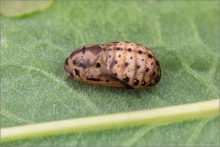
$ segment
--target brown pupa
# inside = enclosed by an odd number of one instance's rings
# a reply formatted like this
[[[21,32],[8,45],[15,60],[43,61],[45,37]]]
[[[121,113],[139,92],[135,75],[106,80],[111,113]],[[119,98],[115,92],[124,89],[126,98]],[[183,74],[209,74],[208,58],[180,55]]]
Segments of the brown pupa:
[[[64,68],[67,75],[71,78],[76,81],[97,85],[112,87],[138,89],[143,88],[147,88],[156,85],[159,81],[161,77],[161,70],[159,62],[152,51],[146,47],[132,42],[122,41],[118,42],[114,42],[106,44],[96,44],[86,45],[79,48],[72,52],[66,59],[64,64]]]

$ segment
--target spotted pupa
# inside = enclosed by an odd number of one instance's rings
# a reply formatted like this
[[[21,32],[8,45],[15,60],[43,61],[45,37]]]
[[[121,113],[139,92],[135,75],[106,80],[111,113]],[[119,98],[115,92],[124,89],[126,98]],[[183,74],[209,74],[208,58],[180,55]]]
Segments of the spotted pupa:
[[[161,70],[159,62],[152,51],[146,47],[132,42],[122,41],[118,42],[114,42],[106,44],[96,44],[86,45],[79,48],[74,51],[65,59],[64,68],[67,76],[76,81],[83,82],[89,84],[99,85],[103,86],[123,88],[137,89],[146,88],[156,85],[159,81],[161,77]]]

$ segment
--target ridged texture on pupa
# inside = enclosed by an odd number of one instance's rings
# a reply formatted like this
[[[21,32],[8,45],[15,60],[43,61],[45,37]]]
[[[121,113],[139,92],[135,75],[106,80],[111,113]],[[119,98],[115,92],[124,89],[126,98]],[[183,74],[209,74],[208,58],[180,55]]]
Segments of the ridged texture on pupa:
[[[64,68],[67,75],[71,78],[76,81],[83,82],[89,84],[99,85],[103,86],[123,88],[132,88],[136,89],[141,88],[147,88],[153,86],[159,82],[161,75],[161,71],[159,62],[152,51],[146,47],[132,42],[114,42],[106,44],[96,44],[86,45],[77,49],[69,55],[66,59],[64,64]]]

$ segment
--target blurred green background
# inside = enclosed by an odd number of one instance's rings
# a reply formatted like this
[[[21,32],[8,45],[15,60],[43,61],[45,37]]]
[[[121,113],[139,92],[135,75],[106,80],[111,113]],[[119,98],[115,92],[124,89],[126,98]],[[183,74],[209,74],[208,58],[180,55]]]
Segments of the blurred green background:
[[[55,1],[48,9],[39,12],[35,9],[27,13],[19,14],[14,17],[5,17],[6,13],[2,8],[1,25],[1,107],[1,127],[7,127],[49,121],[106,114],[156,108],[190,103],[219,98],[219,2],[215,1],[108,1]],[[132,90],[93,86],[75,82],[66,77],[63,68],[64,59],[75,49],[85,44],[104,43],[124,40],[138,43],[153,50],[161,64],[162,72],[162,79],[155,87],[141,90]],[[17,141],[1,144],[5,146],[162,146],[219,146],[219,117],[168,124],[160,126],[154,125],[145,125],[133,127],[128,127],[109,130],[80,133]],[[11,5],[8,9],[14,10]],[[31,8],[26,6],[22,9]]]

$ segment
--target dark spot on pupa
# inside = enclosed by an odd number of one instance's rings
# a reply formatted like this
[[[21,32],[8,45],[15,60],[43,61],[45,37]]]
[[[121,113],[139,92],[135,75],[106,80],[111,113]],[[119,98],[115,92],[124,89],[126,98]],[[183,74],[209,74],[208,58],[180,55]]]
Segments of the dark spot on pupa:
[[[153,72],[152,75],[153,76],[157,73]]]
[[[121,55],[118,56],[121,57]]]
[[[129,64],[130,63],[125,62],[124,67],[127,67]]]
[[[115,76],[113,77],[117,77],[117,73],[115,73],[111,75]]]
[[[100,62],[99,64],[98,62],[96,65],[96,68],[100,68],[101,66]]]
[[[145,68],[147,69],[144,71],[149,72],[149,68]]]
[[[144,53],[140,50],[137,52],[140,54]]]
[[[75,74],[76,76],[77,74],[80,78],[80,74],[79,70],[75,69],[74,68]]]
[[[140,67],[140,65],[137,65],[137,69],[141,68]]]
[[[82,63],[81,62],[78,66],[78,67],[82,67],[84,69],[87,67]]]
[[[68,58],[66,58],[65,61],[65,65],[68,65]]]
[[[148,57],[150,58],[154,57],[150,54],[148,54]]]
[[[156,60],[156,65],[159,66],[160,64],[158,60]]]
[[[114,61],[110,64],[110,69],[113,68],[114,65],[117,64],[118,61],[116,60]]]
[[[86,47],[83,47],[82,50],[83,55],[84,54],[86,50]]]
[[[92,46],[85,48],[90,51],[94,54],[99,54],[101,51],[102,49],[103,48],[98,45],[92,45]]]
[[[153,65],[153,62],[150,64]]]
[[[109,80],[106,80],[106,82],[109,82]]]
[[[125,41],[127,43],[131,43],[129,41]]]
[[[139,84],[139,80],[135,80],[137,81],[133,83],[135,86]]]
[[[103,51],[106,51],[106,48],[103,48]]]
[[[115,48],[115,50],[120,50],[122,48]]]
[[[133,50],[130,48],[127,49],[129,53],[130,52]]]
[[[133,57],[130,57],[131,60]]]
[[[149,87],[153,85],[151,82],[149,85],[148,83],[148,87]]]
[[[158,75],[155,80],[155,83],[158,83],[160,80],[161,76],[159,75]]]
[[[109,55],[109,58],[111,58],[111,55]]]
[[[144,59],[141,60],[144,61]]]
[[[74,60],[72,61],[73,65],[76,65],[76,63],[77,65],[76,60]]]
[[[127,77],[123,79],[124,84],[125,83],[128,83],[129,82],[129,78]]]
[[[100,81],[100,79],[92,78],[90,78],[86,77],[87,80],[96,81]]]
[[[74,77],[72,73],[70,73],[70,76],[73,78]]]
[[[146,86],[146,84],[148,83],[144,82],[140,85],[142,86]]]

